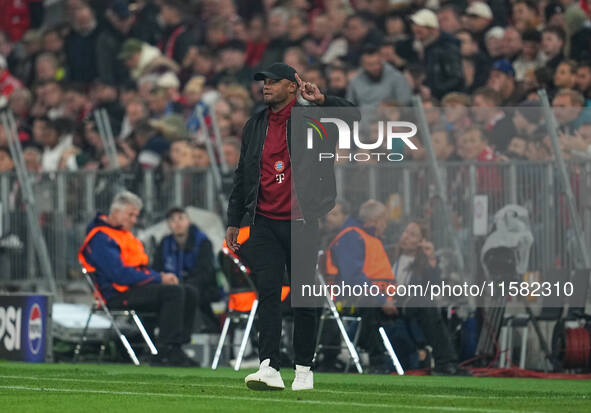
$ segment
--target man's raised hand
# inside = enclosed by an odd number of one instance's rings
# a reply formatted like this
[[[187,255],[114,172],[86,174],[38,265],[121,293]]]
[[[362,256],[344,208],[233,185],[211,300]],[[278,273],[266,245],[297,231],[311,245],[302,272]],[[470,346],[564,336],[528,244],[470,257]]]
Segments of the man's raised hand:
[[[309,82],[304,82],[296,72],[295,76],[300,92],[301,96],[306,100],[316,104],[323,104],[325,100],[325,96],[321,92],[318,87],[314,84]]]

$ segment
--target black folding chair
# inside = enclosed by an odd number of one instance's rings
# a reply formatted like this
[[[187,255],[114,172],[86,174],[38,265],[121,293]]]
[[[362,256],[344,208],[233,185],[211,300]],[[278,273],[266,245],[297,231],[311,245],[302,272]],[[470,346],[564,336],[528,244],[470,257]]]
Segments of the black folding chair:
[[[94,299],[94,303],[91,308],[84,328],[80,340],[77,345],[74,352],[74,362],[78,360],[82,346],[87,340],[87,334],[91,319],[94,314],[101,312],[109,319],[111,326],[119,338],[126,350],[130,358],[135,365],[141,365],[135,352],[131,346],[129,341],[125,335],[117,325],[114,316],[124,316],[132,319],[140,332],[152,355],[157,355],[158,351],[145,328],[137,313],[133,309],[125,310],[110,310],[107,305],[106,301],[100,292],[94,279],[94,275],[87,272],[85,268],[82,268],[83,275],[91,289]]]

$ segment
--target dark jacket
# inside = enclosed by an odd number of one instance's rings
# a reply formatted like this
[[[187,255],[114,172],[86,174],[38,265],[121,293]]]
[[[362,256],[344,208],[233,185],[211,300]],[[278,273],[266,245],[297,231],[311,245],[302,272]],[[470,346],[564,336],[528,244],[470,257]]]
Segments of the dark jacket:
[[[177,63],[182,64],[188,50],[196,43],[192,33],[187,25],[183,23],[174,26],[166,27],[164,30],[163,36],[158,45],[159,48],[164,55],[176,61]]]
[[[319,146],[309,151],[305,146],[306,138],[291,140],[291,118],[287,123],[287,138],[289,151],[292,162],[292,177],[298,202],[304,219],[310,220],[323,216],[334,207],[334,201],[336,197],[336,185],[334,173],[334,166],[332,162],[318,162]],[[241,151],[239,163],[234,173],[234,186],[229,199],[228,210],[228,226],[239,227],[244,217],[248,217],[249,223],[253,223],[256,211],[261,171],[261,158],[269,120],[267,110],[263,110],[249,119],[243,130]],[[350,102],[342,98],[331,96],[326,96],[324,106],[328,107],[345,106],[354,106]],[[328,134],[328,144],[333,152],[336,145],[336,135]]]
[[[205,234],[196,225],[191,225],[189,229],[189,235],[186,244],[181,248],[172,234],[171,234],[162,239],[155,253],[153,266],[157,271],[174,273],[184,283],[188,283],[197,287],[200,292],[201,301],[205,301],[208,303],[220,299],[220,292],[217,284],[214,263],[214,256],[211,242]]]
[[[89,33],[84,34],[73,31],[66,37],[64,47],[66,56],[68,71],[68,77],[71,82],[78,83],[90,83],[96,79],[98,74],[97,53],[97,40],[102,28],[98,26]]]
[[[426,47],[424,58],[424,66],[426,69],[426,84],[437,99],[441,99],[446,94],[453,91],[462,91],[464,87],[464,83],[462,63],[459,40],[449,34],[442,32],[438,38]]]

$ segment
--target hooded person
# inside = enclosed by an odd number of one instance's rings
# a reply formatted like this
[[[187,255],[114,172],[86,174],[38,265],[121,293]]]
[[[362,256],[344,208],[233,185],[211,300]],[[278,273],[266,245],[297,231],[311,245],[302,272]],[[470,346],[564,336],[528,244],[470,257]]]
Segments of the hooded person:
[[[127,39],[122,45],[118,57],[128,67],[132,79],[137,80],[144,75],[152,73],[163,73],[169,71],[178,73],[180,69],[179,65],[171,59],[162,55],[161,51],[156,47],[152,46],[137,39]]]

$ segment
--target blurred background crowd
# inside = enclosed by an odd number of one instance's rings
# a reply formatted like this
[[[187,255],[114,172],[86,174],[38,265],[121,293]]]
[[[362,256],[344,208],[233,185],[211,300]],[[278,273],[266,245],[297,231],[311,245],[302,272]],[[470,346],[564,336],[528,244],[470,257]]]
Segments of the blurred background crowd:
[[[238,163],[242,127],[251,114],[262,107],[262,83],[252,81],[253,72],[278,60],[292,65],[304,80],[316,83],[326,93],[346,97],[363,108],[381,110],[387,117],[400,116],[396,108],[409,106],[412,93],[422,96],[437,157],[442,160],[546,160],[553,155],[540,113],[537,89],[546,88],[560,127],[560,144],[565,157],[591,157],[591,115],[584,109],[591,104],[591,35],[590,6],[588,0],[487,0],[203,0],[0,0],[0,105],[9,106],[16,116],[27,168],[32,171],[109,169],[109,164],[92,113],[94,109],[106,109],[113,128],[120,168],[207,168],[211,162],[203,141],[211,136],[211,114],[215,115],[223,143],[223,153],[230,169]],[[0,126],[0,172],[14,168],[4,132]],[[409,152],[414,161],[425,158],[424,150]],[[511,112],[496,108],[512,106]]]

